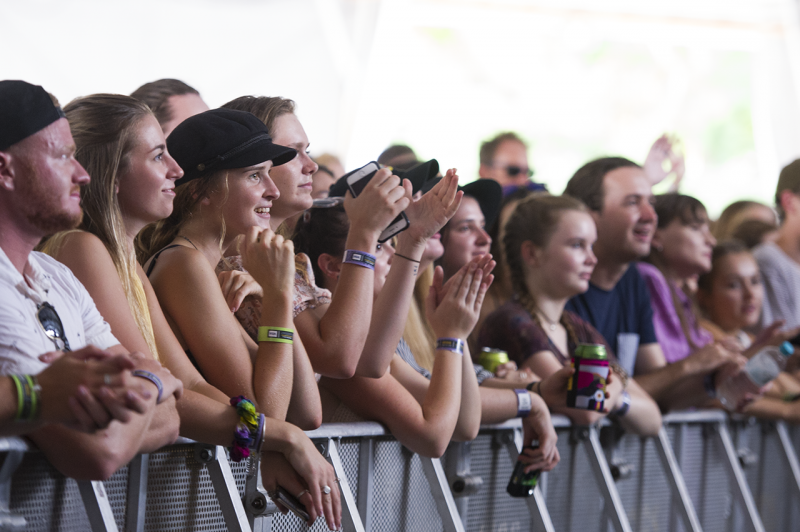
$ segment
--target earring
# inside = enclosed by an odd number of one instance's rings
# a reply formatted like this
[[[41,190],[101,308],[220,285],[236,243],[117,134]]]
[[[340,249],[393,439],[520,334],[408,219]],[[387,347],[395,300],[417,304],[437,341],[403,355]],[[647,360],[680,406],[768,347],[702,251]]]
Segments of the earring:
[[[659,253],[663,251],[663,246],[660,244],[652,243],[651,246]]]

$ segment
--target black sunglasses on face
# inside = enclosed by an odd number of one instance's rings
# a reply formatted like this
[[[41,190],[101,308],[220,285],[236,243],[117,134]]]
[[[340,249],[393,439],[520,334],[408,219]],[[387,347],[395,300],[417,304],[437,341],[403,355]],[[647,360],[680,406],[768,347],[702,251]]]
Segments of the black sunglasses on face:
[[[37,317],[42,328],[46,335],[54,344],[58,350],[67,351],[71,351],[68,340],[65,334],[62,322],[55,308],[50,303],[47,302],[37,305]]]
[[[520,174],[523,173],[527,174],[528,177],[532,177],[535,172],[531,169],[526,167],[522,167],[514,165],[510,165],[505,167],[505,172],[511,177],[515,177]]]

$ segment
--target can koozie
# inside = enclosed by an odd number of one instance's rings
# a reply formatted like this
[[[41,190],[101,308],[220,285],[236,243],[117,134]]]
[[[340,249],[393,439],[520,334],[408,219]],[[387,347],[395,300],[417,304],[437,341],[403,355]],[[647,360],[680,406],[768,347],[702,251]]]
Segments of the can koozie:
[[[576,371],[569,380],[567,391],[567,407],[598,411],[602,411],[604,405],[606,386],[609,370],[609,363],[604,346],[595,344],[580,344],[576,350],[571,362]]]

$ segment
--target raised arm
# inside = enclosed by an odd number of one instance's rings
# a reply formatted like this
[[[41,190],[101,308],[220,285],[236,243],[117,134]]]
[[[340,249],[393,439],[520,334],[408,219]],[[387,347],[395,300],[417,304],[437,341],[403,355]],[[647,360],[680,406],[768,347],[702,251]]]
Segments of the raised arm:
[[[307,310],[296,317],[295,322],[315,371],[331,378],[349,378],[354,375],[369,331],[373,306],[374,273],[370,270],[356,265],[343,264],[335,292],[330,304]],[[345,248],[374,254],[380,233],[410,202],[398,177],[390,175],[389,169],[382,169],[373,177],[359,196],[354,198],[347,194],[344,205],[350,225]]]
[[[450,169],[436,185],[418,200],[412,202],[406,210],[410,225],[408,229],[400,234],[390,270],[383,287],[374,304],[370,328],[356,371],[358,375],[377,378],[384,374],[394,355],[394,348],[402,336],[406,321],[397,317],[407,315],[415,284],[417,271],[427,240],[442,228],[458,209],[463,192],[458,191],[458,178],[455,169]],[[411,195],[410,182],[405,181],[407,195]]]

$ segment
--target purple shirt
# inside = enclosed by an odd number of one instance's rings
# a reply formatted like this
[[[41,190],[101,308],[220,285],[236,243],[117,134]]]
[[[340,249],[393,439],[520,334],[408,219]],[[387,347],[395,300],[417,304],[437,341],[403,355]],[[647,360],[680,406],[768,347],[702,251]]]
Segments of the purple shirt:
[[[670,288],[671,284],[676,293],[686,319],[691,339],[696,349],[705,346],[713,341],[713,335],[699,326],[690,299],[680,288],[666,280],[663,274],[654,266],[648,263],[640,262],[637,267],[646,284],[650,294],[653,311],[653,322],[657,338],[668,363],[676,362],[692,354],[692,348],[683,331],[679,317],[673,304],[673,299]]]

